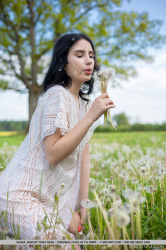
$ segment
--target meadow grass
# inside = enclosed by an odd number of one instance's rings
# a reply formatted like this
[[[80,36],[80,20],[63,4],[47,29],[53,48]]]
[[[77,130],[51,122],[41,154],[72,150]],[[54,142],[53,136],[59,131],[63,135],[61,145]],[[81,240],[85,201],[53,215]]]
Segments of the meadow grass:
[[[109,143],[114,142],[127,144],[129,146],[133,146],[137,144],[138,143],[144,148],[150,146],[162,146],[162,142],[166,141],[166,133],[165,131],[145,132],[120,132],[116,131],[118,132],[98,133],[94,133],[90,141],[90,143],[96,142],[99,143]],[[7,142],[9,146],[10,145],[14,145],[18,146],[22,143],[26,136],[21,134],[17,135],[11,135],[5,136],[0,134],[0,147],[2,147],[4,142]],[[152,139],[155,137],[156,141]]]
[[[76,236],[80,239],[94,239],[99,240],[126,239],[130,240],[134,239],[141,240],[165,240],[166,238],[166,156],[166,132],[116,132],[112,133],[94,133],[90,141],[91,169],[91,173],[89,193],[89,198],[84,205],[87,209],[87,219],[83,233]],[[13,147],[14,153],[16,149],[13,145],[20,145],[25,137],[23,135],[22,140],[18,142],[22,137],[13,135],[8,137],[0,137],[0,140],[5,139],[2,144],[3,146],[0,155],[1,172],[5,169],[5,165],[11,160],[7,153]],[[119,250],[135,249],[131,246],[112,246],[106,245],[104,246],[85,246],[85,250],[99,250],[104,249]],[[44,222],[40,227],[44,230],[50,226]],[[151,249],[147,245],[146,249]],[[143,250],[143,247],[138,248]]]

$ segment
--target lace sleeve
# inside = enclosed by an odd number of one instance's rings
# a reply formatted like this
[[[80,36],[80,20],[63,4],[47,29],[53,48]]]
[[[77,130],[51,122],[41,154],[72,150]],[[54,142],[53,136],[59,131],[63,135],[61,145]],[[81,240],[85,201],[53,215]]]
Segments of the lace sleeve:
[[[85,144],[89,141],[93,134],[95,129],[100,125],[101,125],[100,120],[100,118],[98,118],[91,126],[88,131],[86,135],[85,142]],[[91,107],[92,103],[92,101],[90,97],[91,96],[88,96],[89,102],[86,107],[86,114],[88,112]]]
[[[41,137],[42,143],[44,138],[50,135],[55,133],[57,127],[60,128],[61,134],[64,135],[69,132],[69,121],[68,98],[63,87],[57,86],[53,87],[48,90],[47,90],[45,98],[43,104],[42,124]]]

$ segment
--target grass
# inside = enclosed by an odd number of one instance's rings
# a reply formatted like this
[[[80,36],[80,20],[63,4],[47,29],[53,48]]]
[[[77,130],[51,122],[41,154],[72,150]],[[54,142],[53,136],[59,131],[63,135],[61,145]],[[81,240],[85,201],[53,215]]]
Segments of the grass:
[[[163,147],[162,142],[166,140],[166,132],[160,131],[156,132],[122,132],[102,133],[94,133],[90,141],[90,143],[113,143],[111,142],[122,143],[126,144],[129,146],[134,146],[139,143],[140,144],[142,148],[154,146],[155,147]],[[17,135],[11,135],[7,136],[3,135],[3,137],[0,133],[0,147],[2,147],[4,142],[7,142],[9,146],[10,145],[14,145],[18,146],[22,143],[26,136],[21,134]]]
[[[166,171],[161,178],[158,178],[162,169],[166,169],[166,132],[117,132],[115,133],[94,133],[90,141],[91,169],[91,173],[89,193],[89,202],[97,202],[98,206],[87,209],[88,217],[83,234],[83,239],[98,239],[102,240],[113,239],[133,239],[154,240],[158,239],[162,240],[166,240],[166,184]],[[7,151],[11,149],[12,145],[20,145],[26,136],[21,135],[13,136],[0,137],[0,141],[3,148],[0,154],[0,162],[4,168],[7,156]],[[109,248],[106,246],[86,246],[86,250],[112,249],[113,250],[128,249],[128,247],[113,246]],[[124,194],[127,189],[130,195]],[[137,181],[135,183],[133,177]]]
[[[1,131],[0,134],[0,149],[3,145],[5,141],[6,143],[7,141],[8,145],[13,145],[20,146],[21,142],[22,143],[26,136],[21,134],[13,135],[15,134],[5,135],[7,134]]]

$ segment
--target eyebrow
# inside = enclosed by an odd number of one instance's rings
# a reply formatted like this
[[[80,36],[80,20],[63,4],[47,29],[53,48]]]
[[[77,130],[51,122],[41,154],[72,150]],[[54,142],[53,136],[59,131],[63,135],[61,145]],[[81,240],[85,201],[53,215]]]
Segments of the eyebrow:
[[[83,50],[78,50],[74,51],[74,53],[77,52],[86,52]],[[94,51],[89,51],[90,53],[94,53]]]

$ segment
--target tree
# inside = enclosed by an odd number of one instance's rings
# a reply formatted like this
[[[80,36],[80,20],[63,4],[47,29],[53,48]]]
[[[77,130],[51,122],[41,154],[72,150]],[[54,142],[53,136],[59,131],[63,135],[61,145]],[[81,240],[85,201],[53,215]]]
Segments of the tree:
[[[136,75],[136,71],[129,63],[126,67],[128,61],[141,59],[147,61],[152,60],[151,56],[146,53],[146,48],[151,46],[160,47],[166,37],[159,34],[159,30],[162,22],[158,20],[149,20],[148,13],[124,12],[116,10],[120,7],[122,0],[58,0],[54,1],[48,0],[14,0],[0,0],[0,30],[1,34],[0,45],[0,52],[1,56],[0,61],[1,68],[0,88],[2,90],[10,89],[21,92],[29,92],[29,123],[37,105],[38,99],[41,93],[42,87],[39,79],[43,76],[44,70],[48,67],[47,59],[55,43],[62,34],[74,32],[84,32],[88,34],[94,42],[97,50],[97,57],[100,64],[115,67],[118,78],[122,78],[126,79],[130,76]],[[91,17],[93,13],[98,13],[97,21],[92,21]],[[2,76],[13,76],[8,80]]]
[[[129,126],[130,125],[128,120],[129,118],[123,113],[116,115],[113,117],[114,122],[115,121],[118,127],[120,125]]]

